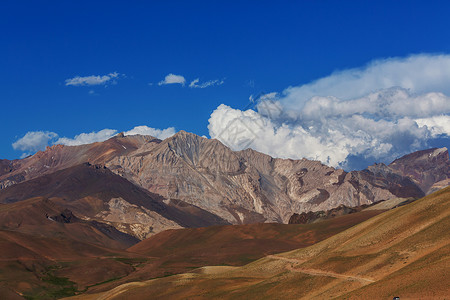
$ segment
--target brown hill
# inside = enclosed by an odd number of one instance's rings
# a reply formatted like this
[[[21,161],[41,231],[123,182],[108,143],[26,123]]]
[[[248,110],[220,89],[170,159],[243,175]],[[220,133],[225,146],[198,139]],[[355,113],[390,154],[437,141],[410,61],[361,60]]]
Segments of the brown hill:
[[[273,298],[278,299],[323,299],[327,298],[350,299],[391,299],[395,296],[405,299],[446,299],[450,293],[450,280],[448,276],[450,269],[450,237],[447,233],[450,226],[450,187],[414,202],[383,213],[312,246],[278,255],[272,255],[242,267],[210,267],[198,269],[193,272],[148,281],[129,283],[117,287],[105,293],[77,298],[82,299],[148,299],[149,295],[155,299],[163,298],[178,299],[194,298],[249,299]]]
[[[293,214],[289,220],[288,224],[307,224],[317,222],[336,217],[354,213],[359,212],[368,207],[370,207],[369,205],[365,205],[354,207],[349,207],[342,205],[341,206],[325,211],[308,212],[304,212],[300,214]]]
[[[241,265],[247,262],[255,260],[268,254],[281,252],[311,245],[376,215],[382,211],[371,211],[338,218],[307,226],[270,223],[250,224],[244,225],[212,226],[203,228],[167,230],[149,238],[131,247],[128,251],[154,257],[166,258],[164,271],[170,273],[170,267],[184,265],[188,267],[195,267],[207,265]],[[146,268],[142,273],[148,272]]]
[[[133,184],[124,178],[113,173],[104,167],[87,163],[62,170],[14,185],[0,191],[0,203],[14,203],[32,197],[58,197],[52,200],[63,208],[70,210],[81,219],[105,222],[124,232],[128,233],[142,239],[149,235],[167,228],[198,227],[220,224],[228,224],[223,220],[202,209],[178,200],[167,201],[160,196],[145,190]]]
[[[29,296],[41,295],[43,299],[59,295],[68,295],[62,291],[66,288],[73,292],[77,287],[83,289],[86,284],[93,284],[104,281],[112,277],[125,276],[133,270],[130,266],[107,258],[119,255],[124,257],[135,256],[120,250],[136,243],[137,239],[119,231],[112,226],[94,221],[87,221],[79,219],[70,211],[61,207],[57,204],[58,198],[49,199],[38,197],[18,202],[0,205],[0,271],[0,281],[5,291],[20,291]],[[61,270],[67,263],[73,268],[84,270],[85,276],[73,274],[65,269]],[[58,276],[59,272],[76,280],[78,286]],[[103,266],[102,274],[96,265]]]
[[[327,211],[314,211],[304,212],[300,214],[293,214],[289,220],[289,224],[306,224],[318,222],[328,219],[349,214],[353,214],[357,212],[364,211],[375,210],[384,211],[411,203],[415,201],[415,198],[397,198],[385,201],[376,202],[372,204],[368,205],[367,204],[359,206],[353,207],[349,207],[342,205]]]
[[[225,226],[213,226],[205,228],[168,230],[151,237],[128,249],[129,252],[148,258],[146,262],[138,266],[134,272],[118,280],[89,288],[88,293],[93,293],[110,289],[124,283],[182,273],[200,267],[209,265],[234,266],[239,266],[267,255],[284,251],[308,246],[344,230],[380,213],[380,211],[357,213],[354,217],[344,216],[317,224],[300,225],[270,224],[264,223],[256,224]]]
[[[133,255],[120,250],[114,250],[89,243],[95,236],[100,237],[102,241],[96,241],[97,244],[105,241],[106,237],[91,228],[83,228],[76,225],[53,231],[53,237],[45,236],[49,234],[48,227],[42,227],[42,235],[25,233],[9,230],[0,230],[0,291],[15,292],[16,296],[26,296],[30,299],[50,299],[59,298],[66,295],[72,295],[78,289],[82,290],[86,285],[93,284],[131,273],[133,269],[128,265],[110,258],[118,256],[125,257],[133,257]],[[72,269],[84,270],[81,274],[72,271]],[[84,235],[86,238],[86,242],[78,240]],[[75,282],[67,281],[69,275]],[[117,245],[117,241],[112,241]]]
[[[38,197],[18,202],[4,205],[0,205],[0,230],[15,231],[39,237],[44,237],[57,238],[62,237],[69,238],[75,241],[94,244],[102,247],[106,247],[114,249],[124,249],[136,244],[139,240],[134,237],[119,231],[110,225],[91,220],[84,220],[80,219],[69,210],[62,207],[56,203],[62,200],[55,197],[51,200],[42,197]]]
[[[34,198],[13,203],[0,205],[0,275],[0,293],[9,297],[22,295],[32,299],[52,299],[83,292],[89,293],[110,289],[122,283],[189,271],[193,268],[214,264],[241,265],[269,254],[298,248],[313,244],[369,218],[380,213],[375,211],[347,216],[326,221],[319,224],[304,225],[258,224],[235,226],[214,226],[205,228],[173,230],[165,231],[132,247],[126,252],[120,249],[126,241],[111,236],[111,230],[106,232],[100,229],[91,221],[83,221],[67,210],[62,210],[54,201],[58,199]],[[107,248],[105,245],[117,248]]]

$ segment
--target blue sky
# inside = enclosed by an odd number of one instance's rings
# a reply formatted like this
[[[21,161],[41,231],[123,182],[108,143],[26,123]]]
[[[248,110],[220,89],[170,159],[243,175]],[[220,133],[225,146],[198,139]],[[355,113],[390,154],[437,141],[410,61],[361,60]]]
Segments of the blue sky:
[[[211,135],[210,116],[222,104],[234,109],[243,109],[248,104],[250,95],[274,92],[281,94],[290,86],[297,87],[328,76],[338,70],[362,68],[373,61],[392,57],[403,58],[418,54],[450,54],[450,3],[445,1],[324,1],[248,1],[244,3],[232,1],[3,1],[0,4],[0,25],[2,29],[2,46],[0,50],[0,97],[2,109],[0,158],[13,159],[31,151],[26,149],[13,149],[12,144],[29,132],[47,131],[57,133],[59,137],[72,138],[81,133],[97,132],[106,128],[121,131],[127,131],[141,125],[162,129],[172,127],[207,136]],[[67,81],[76,77],[104,76],[116,72],[117,77],[98,85],[67,85]],[[157,85],[169,74],[184,76],[186,85],[177,84]],[[448,139],[441,134],[439,139],[428,139],[425,144],[415,145],[411,150],[424,145],[446,146]],[[216,84],[203,88],[190,88],[189,83],[198,78],[200,83],[216,80]],[[408,149],[404,147],[394,153],[378,158],[359,152],[370,160],[385,160]],[[438,88],[436,92],[447,92]],[[279,156],[293,156],[288,153]]]

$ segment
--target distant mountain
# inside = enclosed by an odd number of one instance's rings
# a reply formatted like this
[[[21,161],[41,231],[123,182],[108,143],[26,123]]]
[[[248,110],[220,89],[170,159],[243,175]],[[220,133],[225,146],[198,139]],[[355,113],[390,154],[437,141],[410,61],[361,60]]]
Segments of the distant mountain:
[[[450,167],[449,154],[447,148],[435,148],[427,150],[419,151],[404,156],[396,160],[388,166],[402,175],[410,178],[421,188],[424,193],[429,194],[442,188],[450,184]]]
[[[33,197],[58,197],[65,200],[61,207],[69,209],[80,218],[104,222],[123,232],[142,239],[154,233],[170,228],[209,226],[215,224],[242,224],[264,222],[287,223],[292,215],[312,211],[326,211],[341,206],[352,207],[371,204],[379,201],[400,198],[419,198],[432,191],[448,185],[450,176],[450,165],[447,149],[433,149],[417,152],[396,160],[390,165],[376,164],[364,170],[348,172],[323,165],[317,161],[273,158],[253,150],[233,151],[217,140],[204,138],[181,130],[173,136],[162,141],[150,136],[127,136],[119,135],[104,142],[78,146],[53,146],[24,159],[11,161],[5,160],[0,161],[0,203],[20,201]]]
[[[203,138],[187,132],[182,131],[158,144],[147,144],[135,151],[126,155],[117,156],[106,164],[111,170],[148,190],[168,198],[176,198],[200,207],[213,213],[233,224],[260,222],[276,222],[287,223],[292,214],[309,211],[326,210],[342,205],[351,207],[399,197],[420,197],[425,194],[412,179],[386,166],[380,164],[363,171],[347,172],[326,166],[317,161],[305,160],[277,159],[250,149],[236,152],[231,150],[218,141]]]

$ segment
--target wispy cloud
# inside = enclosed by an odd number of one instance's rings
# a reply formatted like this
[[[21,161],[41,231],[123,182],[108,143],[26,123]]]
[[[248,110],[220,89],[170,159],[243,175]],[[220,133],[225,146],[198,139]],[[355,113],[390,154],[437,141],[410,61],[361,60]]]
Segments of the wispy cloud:
[[[201,83],[199,78],[195,78],[197,79],[192,80],[188,86],[190,88],[202,88],[200,89],[206,88],[212,86],[218,86],[224,84],[224,79],[220,80],[218,79],[202,82]],[[158,83],[159,86],[171,84],[179,84],[185,87],[186,83],[186,79],[184,76],[180,75],[176,75],[172,73],[171,73],[167,75],[166,75],[164,79]],[[153,83],[149,83],[149,85],[153,85]]]
[[[82,76],[77,76],[73,78],[67,79],[65,81],[65,85],[68,86],[84,86],[105,85],[110,83],[114,84],[121,74],[117,73],[118,72],[114,72],[106,75],[95,75],[80,77]]]
[[[223,84],[224,82],[224,80],[220,80],[216,79],[217,80],[212,80],[201,83],[199,83],[199,78],[198,78],[194,80],[189,84],[190,89],[191,88],[206,88],[212,86],[218,86]]]
[[[171,73],[167,75],[166,75],[164,80],[161,81],[157,84],[159,85],[176,84],[180,84],[183,86],[185,85],[186,81],[184,77],[185,76],[177,75]]]

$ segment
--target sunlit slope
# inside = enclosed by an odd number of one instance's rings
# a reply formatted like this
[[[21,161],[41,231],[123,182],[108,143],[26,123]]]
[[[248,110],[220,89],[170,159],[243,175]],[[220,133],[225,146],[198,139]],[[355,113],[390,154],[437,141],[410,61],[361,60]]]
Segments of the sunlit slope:
[[[224,299],[327,299],[332,298],[355,299],[388,299],[398,295],[402,299],[446,299],[450,293],[450,233],[450,187],[412,203],[381,214],[319,243],[309,247],[274,256],[269,256],[242,267],[205,267],[189,273],[142,282],[124,284],[103,294],[91,295],[87,299],[153,299],[166,297],[172,299],[198,299],[214,297]]]

